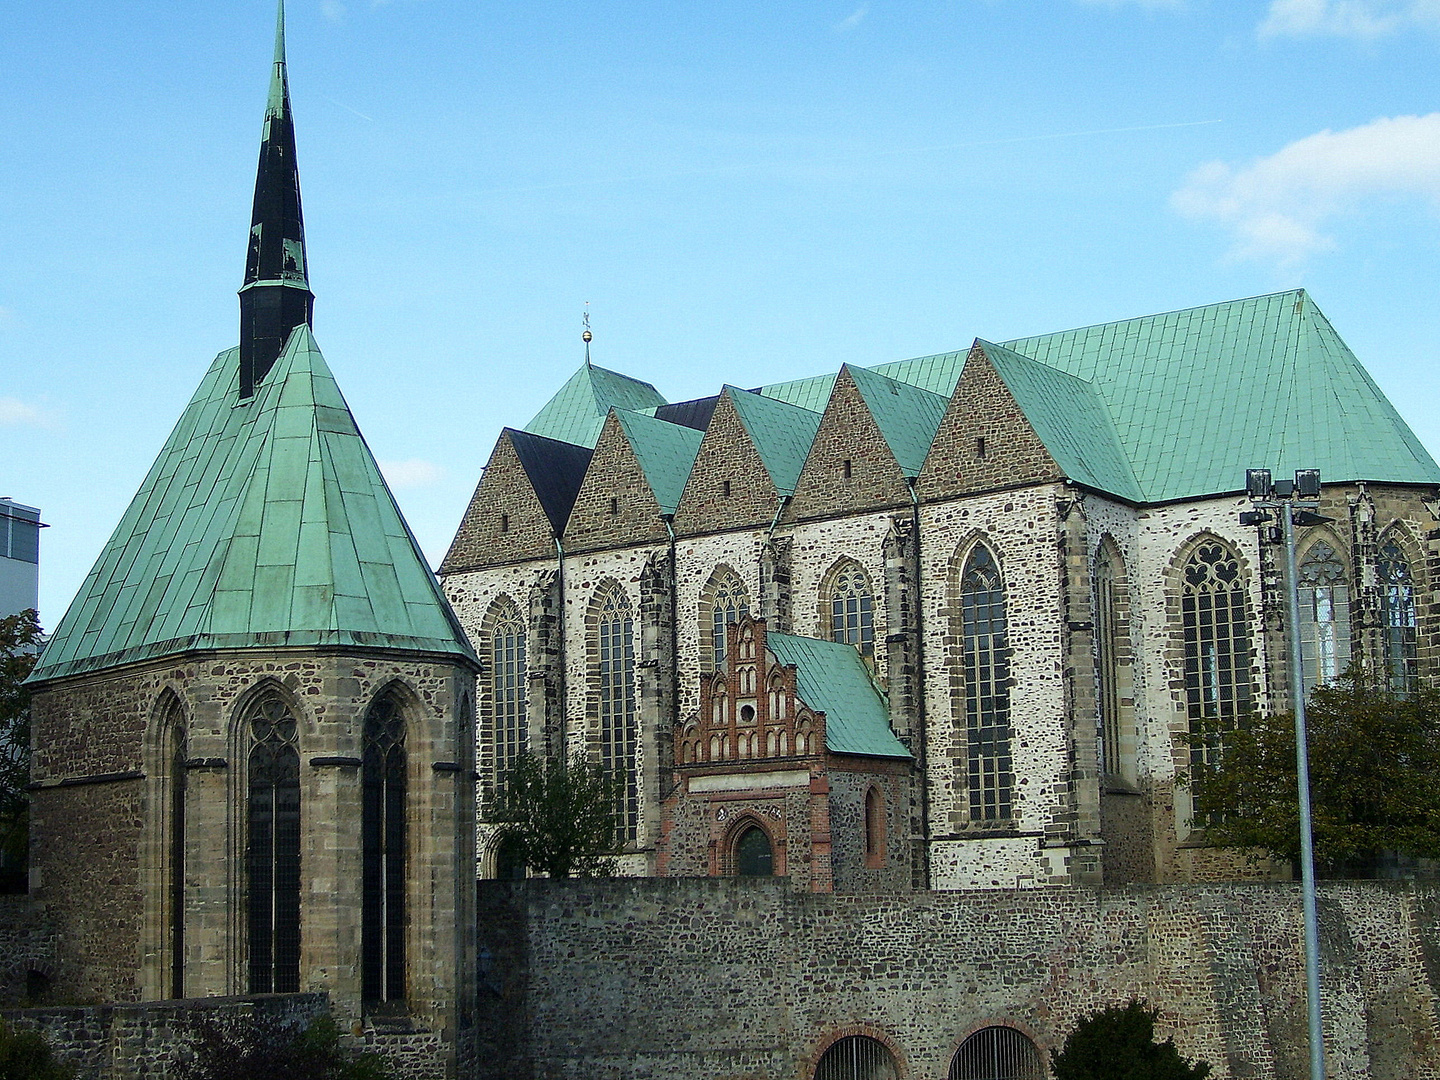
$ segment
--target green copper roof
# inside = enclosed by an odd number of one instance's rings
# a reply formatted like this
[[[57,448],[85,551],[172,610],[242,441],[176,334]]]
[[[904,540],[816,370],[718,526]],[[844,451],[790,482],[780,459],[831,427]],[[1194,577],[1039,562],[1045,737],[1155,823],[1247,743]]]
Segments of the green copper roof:
[[[645,474],[663,514],[674,514],[698,453],[703,435],[700,431],[634,412],[616,408],[614,412]]]
[[[780,663],[797,667],[797,694],[810,708],[825,712],[827,747],[832,752],[873,756],[910,758],[911,754],[894,734],[889,725],[888,707],[858,651],[851,645],[772,632],[766,635],[766,645]]]
[[[37,681],[196,649],[342,645],[435,652],[474,658],[463,634],[394,501],[307,326],[296,327],[281,357],[244,405],[238,399],[238,349],[218,355],[41,656],[31,680]]]
[[[1317,467],[1326,482],[1365,480],[1420,483],[1440,483],[1440,470],[1303,289],[1006,342],[1009,349],[1090,382],[1108,408],[1119,441],[1134,470],[1144,501],[1155,502],[1239,490],[1246,467],[1270,467],[1283,476],[1298,468]]]
[[[1120,443],[1102,398],[1090,383],[1020,355],[1004,347],[981,341],[980,345],[1046,447],[1068,478],[1094,488],[1106,491],[1133,502],[1141,501],[1141,491]]]
[[[821,420],[821,414],[783,401],[726,385],[725,390],[778,492],[782,497],[792,494]]]
[[[814,412],[823,413],[833,389],[835,377],[834,373],[759,387],[755,392],[766,397],[787,402]]]
[[[903,382],[876,374],[871,370],[846,366],[849,373],[901,469],[903,475],[912,478],[917,477],[948,405],[948,397],[938,395]]]
[[[873,366],[869,370],[895,380],[906,383],[948,398],[953,394],[968,354],[967,350],[891,362]]]
[[[526,432],[594,449],[606,416],[611,408],[639,411],[667,403],[651,384],[586,363],[576,372],[524,428]]]

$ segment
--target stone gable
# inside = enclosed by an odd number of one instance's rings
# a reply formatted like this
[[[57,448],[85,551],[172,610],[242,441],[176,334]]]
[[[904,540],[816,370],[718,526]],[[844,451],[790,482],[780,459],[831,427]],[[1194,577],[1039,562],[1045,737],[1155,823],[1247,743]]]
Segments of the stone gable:
[[[500,436],[465,513],[454,540],[440,567],[440,573],[447,575],[484,567],[551,555],[554,551],[552,527],[532,484],[516,452],[510,433],[506,431]]]
[[[611,413],[606,420],[565,530],[564,543],[566,550],[577,552],[665,539],[666,532],[657,500],[641,465],[615,415]]]
[[[693,535],[739,528],[764,526],[773,519],[780,496],[738,414],[727,391],[720,396],[675,515],[675,529],[679,535]]]

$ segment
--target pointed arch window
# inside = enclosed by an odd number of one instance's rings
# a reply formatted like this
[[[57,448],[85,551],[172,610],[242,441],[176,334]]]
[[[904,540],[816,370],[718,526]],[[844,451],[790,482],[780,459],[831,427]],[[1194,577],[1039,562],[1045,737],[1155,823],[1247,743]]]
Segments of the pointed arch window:
[[[300,769],[297,722],[288,705],[275,693],[261,696],[248,711],[247,726],[251,740],[247,761],[248,780],[247,827],[249,993],[287,993],[299,991],[300,925]]]
[[[1402,695],[1412,694],[1416,686],[1418,655],[1415,591],[1410,562],[1394,536],[1382,540],[1378,557],[1378,570],[1382,593],[1382,647],[1385,670],[1392,692]]]
[[[407,768],[404,713],[394,694],[384,694],[367,709],[363,728],[362,788],[362,998],[367,1004],[405,1000],[406,868],[407,836]]]
[[[491,702],[490,743],[492,748],[491,791],[497,791],[517,757],[526,751],[528,743],[527,700],[527,633],[519,609],[507,598],[502,598],[494,610],[490,624]]]
[[[735,842],[734,851],[734,859],[737,875],[743,877],[768,877],[773,875],[773,851],[770,838],[760,826],[752,824],[742,831]]]
[[[702,651],[714,670],[722,670],[726,649],[726,627],[750,612],[749,595],[740,577],[728,567],[719,567],[713,574],[702,595],[701,634],[708,644]]]
[[[831,640],[853,645],[866,657],[874,657],[874,595],[870,580],[861,564],[847,560],[834,570],[830,578],[827,600],[829,609]]]
[[[1319,539],[1307,549],[1298,567],[1299,626],[1304,684],[1307,690],[1335,681],[1348,667],[1350,659],[1350,630],[1349,591],[1345,565],[1333,546]]]
[[[976,546],[967,559],[961,577],[960,602],[965,681],[965,696],[970,818],[977,820],[1004,820],[1013,816],[1013,772],[1009,697],[1010,657],[1003,582],[993,553],[983,544]]]
[[[877,787],[871,786],[866,791],[864,810],[865,852],[865,865],[869,868],[878,868],[884,866],[886,855],[887,822],[884,798]]]
[[[1192,744],[1192,765],[1213,764],[1220,749],[1219,734],[1252,708],[1251,641],[1248,601],[1238,559],[1229,547],[1216,540],[1199,543],[1186,562],[1182,574],[1182,621],[1186,701]]]
[[[596,657],[601,763],[618,788],[617,816],[620,840],[632,844],[638,841],[639,805],[639,786],[637,765],[638,725],[634,686],[633,612],[629,600],[617,586],[605,591],[598,601],[594,648]]]
[[[186,787],[188,740],[183,708],[174,694],[167,691],[160,713],[160,723],[163,736],[163,767],[168,787],[165,810],[168,819],[164,842],[166,871],[165,880],[166,945],[169,953],[169,993],[172,998],[184,998],[184,965],[186,818]]]

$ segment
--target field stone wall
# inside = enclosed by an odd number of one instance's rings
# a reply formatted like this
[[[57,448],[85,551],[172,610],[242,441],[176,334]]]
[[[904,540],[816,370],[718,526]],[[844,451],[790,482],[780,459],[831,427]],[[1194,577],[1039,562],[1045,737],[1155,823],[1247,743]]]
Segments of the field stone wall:
[[[634,879],[480,884],[482,1019],[479,1077],[694,1077],[809,1080],[814,1062],[836,1036],[862,1030],[886,1039],[899,1054],[904,1080],[942,1080],[963,1037],[982,1026],[1003,1022],[1023,1030],[1046,1052],[1057,1048],[1080,1017],[1139,996],[1159,1008],[1159,1037],[1173,1036],[1183,1055],[1211,1062],[1215,1079],[1300,1080],[1306,1075],[1304,979],[1298,885],[1266,884],[966,891],[877,896],[803,894],[779,880]],[[1319,894],[1329,1075],[1335,1080],[1440,1077],[1436,1006],[1440,975],[1440,889],[1372,883],[1326,883]]]

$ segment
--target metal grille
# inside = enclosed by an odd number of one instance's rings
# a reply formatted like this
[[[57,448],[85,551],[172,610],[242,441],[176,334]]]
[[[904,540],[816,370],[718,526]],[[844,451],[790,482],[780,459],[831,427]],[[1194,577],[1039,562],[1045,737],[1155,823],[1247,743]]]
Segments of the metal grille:
[[[638,840],[639,793],[636,763],[637,733],[634,687],[633,620],[629,601],[617,590],[612,590],[601,603],[597,630],[601,764],[616,783],[618,791],[617,817],[620,841],[633,844]]]
[[[248,843],[249,899],[249,989],[251,993],[282,993],[299,991],[300,920],[300,787],[296,721],[279,697],[268,696],[255,703],[249,722],[253,742],[249,756]]]
[[[833,579],[830,592],[832,640],[853,645],[865,656],[870,657],[874,655],[874,605],[871,584],[863,568],[853,562],[840,570]]]
[[[961,580],[961,612],[965,681],[965,703],[970,817],[977,820],[1002,820],[1012,817],[1013,782],[1009,689],[1009,649],[1003,584],[992,553],[980,545],[969,555]]]
[[[817,1064],[813,1080],[898,1080],[899,1073],[894,1057],[884,1044],[871,1037],[858,1035],[842,1038],[830,1046]]]
[[[726,626],[739,621],[741,616],[748,614],[749,609],[748,596],[743,584],[737,575],[727,569],[717,572],[712,594],[710,635],[714,668],[719,671],[723,666],[726,649]]]
[[[957,1050],[950,1067],[949,1080],[1044,1080],[1045,1070],[1040,1052],[1031,1040],[1020,1031],[1004,1026],[992,1026],[973,1033]]]
[[[367,712],[364,726],[362,781],[362,997],[367,1004],[405,999],[406,845],[406,762],[404,717],[398,702],[388,695],[377,700]]]
[[[1221,748],[1221,733],[1252,708],[1251,647],[1246,594],[1237,559],[1227,547],[1214,542],[1201,544],[1185,566],[1182,614],[1185,654],[1185,684],[1191,735],[1197,739],[1191,750],[1192,764],[1197,767],[1214,763]]]
[[[1382,590],[1382,624],[1384,659],[1391,689],[1395,694],[1407,695],[1415,689],[1418,659],[1414,589],[1410,566],[1398,545],[1392,541],[1382,545],[1379,554],[1378,568]]]
[[[493,763],[492,790],[498,791],[514,761],[527,747],[526,633],[518,611],[513,605],[507,605],[496,618],[491,634]]]
[[[1121,716],[1118,680],[1118,632],[1116,610],[1116,570],[1114,553],[1102,548],[1095,561],[1095,634],[1097,665],[1096,669],[1101,738],[1100,743],[1100,763],[1103,772],[1118,776],[1124,772],[1121,749]]]
[[[1298,592],[1300,607],[1300,634],[1304,682],[1307,690],[1336,680],[1348,666],[1351,653],[1349,595],[1344,564],[1331,546],[1323,541],[1316,541],[1307,551],[1298,568]]]

